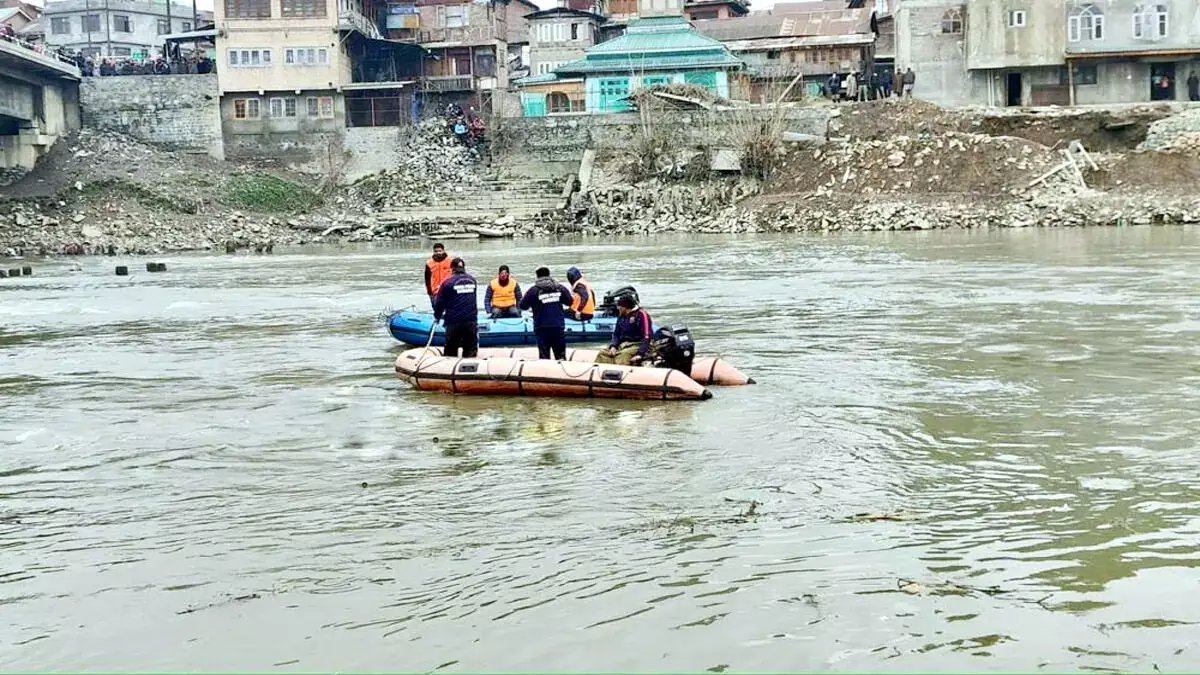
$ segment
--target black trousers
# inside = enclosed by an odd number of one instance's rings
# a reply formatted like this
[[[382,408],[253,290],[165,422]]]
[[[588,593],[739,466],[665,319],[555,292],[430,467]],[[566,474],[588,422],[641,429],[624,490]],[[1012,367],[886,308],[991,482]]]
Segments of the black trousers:
[[[493,307],[491,314],[492,318],[521,318],[521,310],[515,306],[506,308],[497,308]]]
[[[554,359],[561,360],[566,360],[566,351],[565,328],[536,328],[535,331],[540,359],[549,359],[553,350]]]
[[[461,356],[465,358],[475,358],[478,354],[478,327],[476,322],[466,322],[449,324],[445,325],[446,343],[443,352],[445,356],[454,357]]]

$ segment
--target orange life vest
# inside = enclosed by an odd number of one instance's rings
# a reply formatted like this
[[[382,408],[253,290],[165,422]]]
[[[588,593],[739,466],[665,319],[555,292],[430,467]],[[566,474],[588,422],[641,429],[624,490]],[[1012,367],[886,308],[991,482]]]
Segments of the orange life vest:
[[[572,292],[573,301],[571,306],[571,310],[586,315],[593,315],[595,308],[595,295],[590,285],[586,281],[581,278],[572,287]],[[574,290],[578,286],[582,286],[586,289],[588,297],[586,302],[582,302],[581,296]]]
[[[494,309],[504,309],[516,306],[517,304],[516,290],[518,283],[514,277],[510,276],[507,285],[501,285],[498,278],[494,279],[490,282],[490,286],[492,293],[491,304]]]
[[[441,287],[441,284],[453,274],[451,267],[452,258],[448,255],[440,262],[431,258],[426,262],[427,267],[430,272],[429,291],[430,295],[436,295]]]

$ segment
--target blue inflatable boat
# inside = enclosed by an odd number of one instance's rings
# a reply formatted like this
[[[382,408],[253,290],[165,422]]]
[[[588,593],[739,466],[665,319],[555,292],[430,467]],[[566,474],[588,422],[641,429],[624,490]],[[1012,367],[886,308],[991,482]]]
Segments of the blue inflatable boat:
[[[531,317],[491,319],[487,313],[479,313],[479,345],[484,347],[533,345],[537,342]],[[433,323],[433,313],[408,310],[393,312],[388,318],[388,327],[391,334],[399,342],[423,347],[429,339],[430,329]],[[571,343],[601,343],[610,341],[617,317],[597,316],[585,322],[566,319],[566,342]],[[439,323],[435,330],[432,341],[433,346],[445,346],[445,327]]]

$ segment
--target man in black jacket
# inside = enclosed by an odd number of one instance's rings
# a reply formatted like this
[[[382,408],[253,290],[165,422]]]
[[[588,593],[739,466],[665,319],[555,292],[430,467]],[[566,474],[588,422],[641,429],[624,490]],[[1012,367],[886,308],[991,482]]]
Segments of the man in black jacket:
[[[475,358],[478,353],[477,284],[475,279],[465,271],[465,262],[460,258],[455,258],[451,264],[452,275],[442,283],[434,300],[434,322],[444,317],[446,340],[444,351],[444,356],[455,357],[460,355],[465,358]]]
[[[567,310],[571,306],[573,299],[568,289],[552,279],[548,268],[542,267],[536,270],[537,281],[525,294],[519,305],[522,310],[532,309],[540,359],[549,359],[552,350],[555,360],[566,360],[565,326],[564,317]]]

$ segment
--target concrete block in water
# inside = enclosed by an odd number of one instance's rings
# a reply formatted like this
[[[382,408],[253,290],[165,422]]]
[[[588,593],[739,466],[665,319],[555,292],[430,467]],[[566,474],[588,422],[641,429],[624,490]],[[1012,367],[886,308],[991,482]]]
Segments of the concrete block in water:
[[[116,276],[128,276],[128,266],[116,266],[115,271]]]
[[[33,272],[32,266],[24,266],[20,269],[23,276],[31,276]]]

